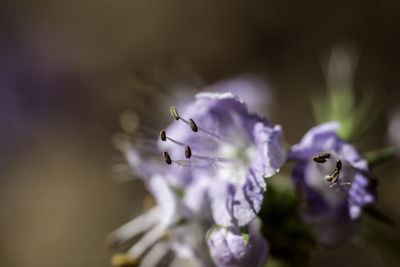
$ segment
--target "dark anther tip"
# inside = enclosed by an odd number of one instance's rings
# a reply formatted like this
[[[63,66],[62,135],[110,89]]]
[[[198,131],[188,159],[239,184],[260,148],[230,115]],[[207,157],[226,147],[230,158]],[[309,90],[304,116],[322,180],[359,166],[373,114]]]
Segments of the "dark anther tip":
[[[336,168],[340,171],[341,167],[342,167],[342,163],[341,160],[337,160],[336,164]]]
[[[190,118],[189,121],[190,128],[191,128],[193,132],[197,132],[198,130],[198,128],[196,124],[193,119]]]
[[[318,154],[319,157],[322,158],[327,159],[325,158],[330,158],[330,153],[325,153],[327,152]]]
[[[173,105],[171,108],[171,112],[172,116],[176,119],[174,120],[179,120],[180,118],[180,117],[175,107]]]
[[[187,159],[188,157],[188,159],[192,156],[191,149],[189,146],[186,146],[185,149],[185,155]]]
[[[165,160],[165,161],[168,165],[172,164],[172,161],[169,154],[167,152],[163,152],[163,156]]]
[[[330,158],[330,154],[325,152],[326,153],[320,153],[313,157],[313,160],[318,163],[325,163],[327,158]]]
[[[326,162],[326,159],[321,158],[317,157],[313,157],[312,159],[316,162],[318,163],[322,163]]]
[[[166,134],[165,130],[161,130],[160,134],[160,138],[162,141],[166,141]]]

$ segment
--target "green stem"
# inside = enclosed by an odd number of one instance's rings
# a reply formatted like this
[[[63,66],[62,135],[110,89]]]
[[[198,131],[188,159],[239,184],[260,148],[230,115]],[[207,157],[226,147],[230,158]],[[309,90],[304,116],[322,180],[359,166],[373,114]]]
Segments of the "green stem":
[[[390,159],[395,155],[396,151],[396,149],[392,147],[387,147],[379,150],[368,152],[365,156],[366,160],[367,160],[369,165],[371,168],[381,163]]]

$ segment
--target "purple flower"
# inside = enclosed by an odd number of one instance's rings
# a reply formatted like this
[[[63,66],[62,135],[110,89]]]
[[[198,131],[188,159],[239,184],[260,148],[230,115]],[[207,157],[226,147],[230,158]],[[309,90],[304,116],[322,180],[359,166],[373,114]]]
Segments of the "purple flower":
[[[355,230],[355,220],[361,216],[362,207],[375,201],[375,194],[368,177],[370,173],[367,162],[362,158],[354,147],[340,139],[337,134],[340,125],[336,122],[329,122],[310,129],[305,135],[299,144],[295,145],[289,153],[289,158],[298,162],[293,173],[293,178],[297,188],[306,203],[306,209],[303,215],[304,222],[310,226],[319,242],[326,245],[335,245],[347,239]]]
[[[140,262],[142,266],[156,266],[166,254],[172,251],[177,259],[184,259],[190,262],[196,266],[202,266],[206,265],[207,259],[207,251],[204,242],[205,227],[196,221],[192,221],[180,222],[182,215],[177,197],[166,182],[164,178],[156,174],[148,180],[148,187],[158,204],[114,231],[111,235],[111,241],[115,246],[140,234],[145,233],[125,254],[117,254],[113,259],[113,266],[123,266],[123,263],[136,263]]]
[[[123,152],[129,165],[138,178],[148,179],[153,173],[163,173],[164,164],[154,157],[154,154],[160,152],[155,142],[158,138],[159,130],[170,123],[166,120],[167,109],[174,104],[178,110],[186,109],[189,104],[193,102],[193,96],[198,90],[194,90],[192,85],[180,82],[170,84],[166,91],[152,90],[155,100],[154,106],[147,106],[144,116],[139,117],[135,111],[126,111],[121,114],[121,125],[125,132],[117,134],[115,139],[117,148]],[[228,92],[240,97],[249,107],[250,111],[264,113],[270,109],[272,100],[271,92],[262,77],[254,74],[242,74],[242,75],[220,81],[203,88],[203,90],[220,94],[228,93]],[[120,174],[127,170],[123,164],[118,164],[113,168],[119,175],[120,180],[128,179]],[[142,106],[144,101],[140,101],[136,106]],[[146,87],[152,88],[152,85],[146,85]]]
[[[263,238],[259,232],[259,220],[254,220],[249,226],[249,235],[245,236],[240,232],[239,228],[235,227],[225,228],[221,227],[213,230],[208,240],[208,244],[211,256],[214,262],[217,266],[224,267],[247,266],[264,266],[267,259],[269,248],[267,241]]]
[[[254,74],[243,74],[236,77],[231,78],[220,81],[205,88],[203,90],[207,92],[213,92],[224,93],[229,92],[237,96],[248,104],[248,109],[252,112],[262,113],[270,111],[273,105],[273,93],[267,84],[266,80],[259,76]]]
[[[153,243],[165,250],[157,248],[157,251],[173,250],[178,258],[188,258],[200,265],[209,265],[203,248],[205,231],[213,222],[234,229],[252,222],[261,208],[263,194],[266,189],[265,179],[275,174],[286,159],[286,154],[283,148],[282,132],[280,126],[272,126],[266,118],[249,113],[244,102],[231,93],[202,93],[197,95],[194,101],[178,101],[172,110],[176,121],[160,133],[161,127],[154,133],[154,122],[141,121],[135,114],[128,114],[127,133],[116,139],[118,148],[124,153],[128,163],[138,177],[142,178],[159,204],[154,208],[123,226],[113,233],[115,238],[119,243],[139,233],[147,232],[128,252],[130,258],[143,258],[144,262],[159,258],[152,255],[154,250],[144,253]],[[252,83],[238,83],[241,79],[223,85],[247,84],[250,88]],[[216,91],[227,89],[220,85],[212,89]],[[168,232],[168,242],[159,236]],[[252,90],[252,99],[256,101],[255,90]],[[137,131],[138,124],[142,131]],[[244,97],[249,96],[244,92]]]
[[[266,118],[248,112],[245,104],[237,97],[230,93],[201,93],[196,96],[196,101],[188,104],[179,112],[173,108],[174,116],[177,120],[164,131],[159,142],[159,148],[167,153],[166,162],[172,165],[165,167],[165,173],[171,177],[185,183],[185,195],[183,201],[192,216],[197,216],[210,205],[214,221],[218,224],[224,226],[242,226],[247,224],[255,218],[261,207],[264,193],[266,189],[265,179],[278,172],[286,157],[283,147],[282,131],[280,126],[273,127]]]

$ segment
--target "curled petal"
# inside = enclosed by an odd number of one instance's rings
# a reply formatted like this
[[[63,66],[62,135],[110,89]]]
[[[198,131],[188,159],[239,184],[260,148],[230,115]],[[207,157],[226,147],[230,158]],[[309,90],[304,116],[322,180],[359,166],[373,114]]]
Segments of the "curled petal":
[[[263,161],[262,163],[263,177],[267,178],[273,175],[278,172],[280,168],[286,160],[286,153],[284,150],[284,144],[281,126],[277,125],[273,128],[261,122],[257,122],[254,126],[253,132],[254,138],[259,150],[259,157],[261,157]]]
[[[293,146],[289,154],[289,158],[295,160],[302,160],[310,158],[321,151],[325,150],[330,149],[334,146],[338,139],[337,134],[336,134],[340,126],[338,122],[328,122],[310,129],[303,137],[299,144]]]
[[[262,206],[263,196],[265,189],[265,182],[258,184],[255,179],[249,177],[246,183],[240,187],[222,181],[218,183],[214,183],[209,192],[213,217],[216,223],[225,227],[236,226],[242,227],[255,219]]]
[[[250,225],[249,237],[248,241],[245,241],[244,237],[238,228],[220,228],[213,231],[208,241],[209,250],[214,262],[218,266],[224,267],[247,266],[264,266],[267,259],[269,247],[266,241],[259,233],[257,228],[254,229],[253,225]]]

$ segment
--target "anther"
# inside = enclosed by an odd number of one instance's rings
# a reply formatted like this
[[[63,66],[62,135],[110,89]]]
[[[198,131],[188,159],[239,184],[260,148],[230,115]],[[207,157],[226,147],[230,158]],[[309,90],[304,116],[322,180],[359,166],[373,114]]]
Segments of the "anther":
[[[176,119],[174,120],[179,120],[180,118],[180,117],[175,107],[173,105],[171,108],[171,112],[172,116]]]
[[[198,130],[198,128],[196,124],[193,119],[190,118],[189,121],[190,128],[191,128],[193,132],[197,132]]]
[[[171,113],[173,117],[177,120],[180,120],[184,123],[190,126],[190,127],[193,132],[197,132],[200,131],[220,141],[223,141],[232,144],[230,141],[225,138],[221,136],[216,133],[212,132],[200,127],[200,128],[197,126],[193,119],[191,119],[187,120],[179,116],[179,115],[175,107],[173,105],[171,108]],[[172,140],[171,139],[167,137],[168,140]]]
[[[323,178],[327,181],[332,181],[333,178],[332,175],[327,175]]]
[[[326,159],[330,158],[330,154],[328,153],[321,153],[319,154],[318,154],[312,158],[315,162],[320,163],[325,163],[326,161]]]
[[[168,165],[171,165],[172,163],[172,161],[169,154],[167,152],[163,152],[163,154],[165,161]]]
[[[342,164],[341,160],[337,160],[336,165],[337,170],[340,171],[342,166]]]
[[[121,254],[116,254],[112,257],[111,261],[111,265],[114,267],[122,267],[137,266],[138,262],[139,264],[139,259],[133,257],[133,256],[126,254],[119,253]]]
[[[187,159],[188,157],[188,159],[192,156],[191,149],[189,146],[186,146],[185,149],[185,155]]]
[[[166,141],[167,140],[166,135],[166,134],[165,130],[161,130],[160,134],[160,138],[162,141]]]
[[[333,174],[332,177],[332,183],[336,183],[339,177],[339,171],[340,170],[336,169]]]

